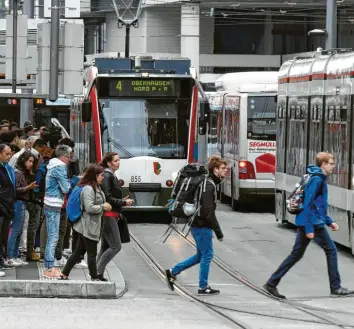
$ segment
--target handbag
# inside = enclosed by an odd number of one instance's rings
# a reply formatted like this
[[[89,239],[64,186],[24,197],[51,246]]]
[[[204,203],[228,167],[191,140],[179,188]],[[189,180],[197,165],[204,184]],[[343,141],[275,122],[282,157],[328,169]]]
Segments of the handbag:
[[[130,241],[130,235],[129,231],[128,224],[126,217],[121,214],[120,213],[120,217],[118,221],[118,225],[121,241],[121,243],[129,243]]]

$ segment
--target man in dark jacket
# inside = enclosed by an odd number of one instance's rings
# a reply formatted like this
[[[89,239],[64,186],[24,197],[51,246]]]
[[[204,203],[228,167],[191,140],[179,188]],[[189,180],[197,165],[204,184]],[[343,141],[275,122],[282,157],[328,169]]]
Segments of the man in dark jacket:
[[[193,256],[177,264],[171,269],[166,269],[166,280],[170,289],[174,291],[174,281],[176,280],[176,276],[185,270],[199,263],[200,263],[199,280],[199,286],[198,295],[216,295],[220,293],[220,290],[212,289],[208,284],[208,279],[210,266],[213,256],[213,246],[212,242],[213,232],[214,231],[218,240],[223,241],[223,235],[215,214],[217,197],[216,199],[216,185],[220,184],[224,178],[227,172],[227,162],[223,159],[217,156],[213,156],[208,161],[208,167],[210,176],[207,182],[205,190],[202,194],[200,203],[201,207],[200,211],[200,215],[195,218],[192,224],[191,232],[197,247],[197,253]]]
[[[295,243],[292,252],[283,262],[267,282],[264,287],[269,293],[278,298],[285,298],[285,296],[280,294],[276,288],[282,278],[303,256],[308,246],[312,239],[325,251],[327,259],[327,263],[331,295],[338,296],[352,295],[354,291],[342,287],[340,275],[338,269],[337,249],[325,226],[329,226],[334,231],[338,230],[338,225],[327,215],[328,197],[327,176],[333,173],[334,165],[334,158],[332,154],[325,152],[319,152],[316,157],[316,165],[309,165],[306,172],[311,175],[304,188],[304,196],[303,209],[296,217],[297,234]]]
[[[8,165],[11,155],[11,151],[10,147],[5,144],[0,144],[0,272],[0,276],[6,275],[1,270],[11,268],[13,266],[9,266],[6,261],[6,250],[8,238],[10,224],[12,219],[14,215],[15,193],[15,174],[13,169]]]

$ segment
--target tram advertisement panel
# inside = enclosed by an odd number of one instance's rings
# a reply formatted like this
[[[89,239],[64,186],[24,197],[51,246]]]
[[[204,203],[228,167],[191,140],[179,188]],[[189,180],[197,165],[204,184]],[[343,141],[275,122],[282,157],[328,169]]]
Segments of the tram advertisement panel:
[[[256,174],[274,173],[276,168],[276,96],[249,96],[248,101],[248,125],[247,129],[248,149],[248,159],[254,166]]]
[[[248,139],[248,160],[254,164],[256,173],[274,173],[276,166],[276,141],[265,141]]]

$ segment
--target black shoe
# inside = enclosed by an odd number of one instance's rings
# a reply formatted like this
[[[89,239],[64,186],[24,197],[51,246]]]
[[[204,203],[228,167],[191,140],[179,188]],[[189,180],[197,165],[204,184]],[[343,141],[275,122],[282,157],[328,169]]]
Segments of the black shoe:
[[[99,281],[108,282],[108,278],[107,280],[103,275],[98,275],[98,277]]]
[[[199,289],[198,291],[198,295],[204,295],[202,296],[209,295],[217,295],[221,292],[219,290],[213,289],[209,286],[207,286],[207,287],[203,289]]]
[[[174,291],[174,282],[176,279],[176,277],[172,275],[172,271],[169,269],[168,268],[165,272],[166,276],[166,281],[171,291]]]
[[[3,261],[1,262],[0,260],[0,270],[4,271],[2,270],[9,270],[14,269],[14,266],[10,265],[5,261]]]
[[[61,274],[59,280],[69,280],[69,278],[67,277],[65,277],[62,275]]]
[[[348,288],[344,288],[342,287],[334,291],[331,291],[331,295],[334,296],[345,296],[354,295],[354,290],[349,290]]]
[[[286,299],[286,297],[285,296],[280,294],[277,288],[272,286],[267,283],[262,287],[266,290],[266,291],[274,297],[281,299]]]

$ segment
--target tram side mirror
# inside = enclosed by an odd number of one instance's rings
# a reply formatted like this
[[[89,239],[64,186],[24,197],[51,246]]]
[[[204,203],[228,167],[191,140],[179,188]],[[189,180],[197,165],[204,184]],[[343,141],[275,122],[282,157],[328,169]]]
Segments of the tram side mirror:
[[[91,122],[92,108],[92,103],[89,101],[84,101],[82,104],[81,114],[83,123],[84,122]]]
[[[206,122],[209,120],[210,112],[210,105],[208,101],[202,100],[200,104],[200,118]]]
[[[278,97],[276,96],[278,95],[274,96],[274,102],[277,103],[277,102]]]
[[[198,124],[199,132],[198,130],[199,135],[206,135],[207,129],[207,123],[206,121],[201,119],[200,117],[199,119],[199,126]]]
[[[210,105],[208,101],[202,100],[200,103],[199,123],[199,135],[205,135],[207,132],[207,128],[210,115]]]

